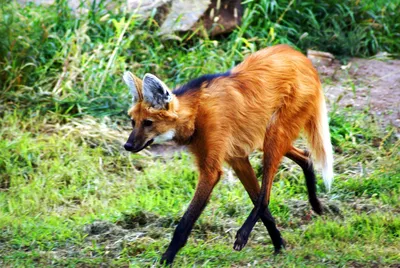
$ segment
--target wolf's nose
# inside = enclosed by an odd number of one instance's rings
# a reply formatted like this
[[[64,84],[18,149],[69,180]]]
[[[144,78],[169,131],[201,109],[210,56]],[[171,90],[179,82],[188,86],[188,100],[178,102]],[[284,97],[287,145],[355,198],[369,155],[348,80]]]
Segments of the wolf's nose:
[[[127,144],[126,142],[124,146],[125,150],[130,151],[134,150],[133,149],[133,145],[132,144],[127,142]]]

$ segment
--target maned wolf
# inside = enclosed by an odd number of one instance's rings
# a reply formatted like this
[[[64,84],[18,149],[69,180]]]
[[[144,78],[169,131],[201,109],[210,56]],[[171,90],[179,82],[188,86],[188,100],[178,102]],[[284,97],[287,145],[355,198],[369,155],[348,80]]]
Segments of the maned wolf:
[[[261,218],[271,237],[276,253],[284,247],[284,242],[268,207],[273,179],[283,156],[287,156],[301,166],[305,175],[311,205],[318,214],[322,213],[321,205],[316,195],[316,185],[312,162],[308,152],[295,148],[292,144],[302,129],[307,137],[313,158],[321,167],[326,186],[329,190],[333,180],[333,157],[325,102],[319,78],[309,59],[299,52],[286,45],[277,45],[259,51],[249,56],[240,64],[226,73],[207,75],[202,76],[171,92],[165,84],[152,74],[146,74],[142,81],[129,72],[125,73],[123,78],[132,93],[133,105],[129,111],[133,129],[125,146],[127,151],[138,152],[155,141],[173,140],[180,144],[186,144],[196,158],[200,174],[195,194],[188,209],[176,228],[172,241],[161,259],[162,263],[171,264],[179,249],[184,246],[196,220],[198,219],[222,173],[222,166],[225,161],[233,168],[249,195],[255,206],[248,218],[237,233],[234,249],[241,250],[246,244],[251,231],[258,219]],[[261,189],[249,160],[249,154],[258,149],[263,151],[263,173]]]

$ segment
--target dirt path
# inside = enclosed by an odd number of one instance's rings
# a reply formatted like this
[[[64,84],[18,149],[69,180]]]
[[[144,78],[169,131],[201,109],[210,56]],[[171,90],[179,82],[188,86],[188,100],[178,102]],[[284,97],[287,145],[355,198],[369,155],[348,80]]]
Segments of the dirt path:
[[[366,110],[375,115],[378,120],[384,125],[393,125],[398,129],[400,126],[400,60],[391,60],[361,59],[355,58],[350,61],[348,65],[344,66],[335,61],[331,66],[325,66],[318,68],[325,85],[324,88],[328,102],[331,106],[336,103],[342,107],[353,107],[360,110]]]

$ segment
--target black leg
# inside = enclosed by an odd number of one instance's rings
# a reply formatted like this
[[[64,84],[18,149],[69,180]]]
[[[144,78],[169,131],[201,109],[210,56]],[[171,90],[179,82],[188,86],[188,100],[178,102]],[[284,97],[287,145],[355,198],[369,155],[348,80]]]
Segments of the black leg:
[[[279,253],[285,246],[285,242],[282,238],[280,231],[277,229],[275,221],[268,207],[265,207],[262,215],[261,218],[264,219],[263,221],[268,231],[275,249],[275,253]]]
[[[303,170],[305,177],[308,193],[309,201],[313,209],[318,215],[322,215],[323,213],[322,206],[317,196],[316,191],[316,180],[312,162],[310,162],[307,166],[303,168]]]
[[[240,180],[252,201],[255,206],[259,196],[260,190],[260,186],[254,171],[247,156],[242,158],[233,158],[228,161],[234,170],[236,174]],[[275,222],[268,208],[260,215],[257,214],[257,220],[259,216],[266,227],[271,237],[275,247],[275,250],[279,250],[283,246],[283,241],[278,230],[275,225]],[[236,240],[234,246],[234,250],[240,250],[246,245],[247,241],[247,237],[245,235],[243,238],[242,234],[247,232],[247,230],[241,230],[236,237]]]
[[[261,217],[269,233],[275,248],[276,253],[284,247],[284,243],[280,233],[276,226],[275,222],[268,208],[269,198],[270,193],[272,184],[273,175],[279,163],[279,159],[273,159],[271,162],[271,158],[264,156],[264,166],[263,183],[261,188],[265,188],[267,190],[263,191],[261,190],[254,208],[252,210],[250,214],[243,225],[238,231],[236,236],[236,240],[234,244],[234,250],[240,250],[246,245],[249,236],[257,221],[259,217]]]
[[[234,250],[241,250],[247,243],[249,235],[253,227],[256,223],[259,217],[261,218],[269,233],[275,248],[275,252],[279,252],[284,247],[285,243],[281,236],[279,231],[276,227],[275,221],[270,212],[268,207],[263,206],[263,208],[257,213],[256,206],[260,190],[258,182],[250,163],[247,158],[242,159],[232,159],[230,163],[247,191],[255,206],[243,225],[238,231],[234,245]],[[316,179],[312,163],[309,157],[310,155],[307,151],[303,151],[294,147],[285,156],[297,163],[302,168],[305,178],[308,191],[309,201],[314,211],[321,216],[322,213],[322,206],[316,194]],[[260,213],[261,210],[264,213]]]
[[[258,209],[255,207],[253,208],[249,216],[243,225],[238,231],[236,236],[236,240],[234,244],[234,249],[239,251],[247,244],[248,238],[251,232],[259,217],[260,217],[267,229],[270,236],[276,252],[277,253],[286,246],[283,240],[279,230],[277,229],[275,221],[272,215],[269,210],[268,206],[261,205],[260,208],[261,208],[259,212],[255,211]]]
[[[189,235],[196,221],[199,217],[205,207],[213,189],[219,179],[220,174],[216,172],[215,174],[206,177],[201,174],[200,175],[199,183],[198,183],[195,194],[188,209],[180,221],[174,232],[173,238],[167,250],[162,256],[160,263],[170,265],[173,261],[177,253],[186,243]]]
[[[242,226],[237,232],[236,237],[233,248],[238,251],[242,250],[245,245],[247,244],[249,236],[251,232],[251,231],[258,220],[260,216],[257,210],[258,206],[255,206],[252,210],[250,214]],[[270,226],[270,222],[267,222],[268,226]]]
[[[302,152],[298,149],[294,149],[285,155],[296,163],[302,168],[305,178],[308,194],[309,201],[313,209],[318,215],[322,215],[323,211],[322,206],[317,196],[316,189],[316,178],[312,162],[309,156],[309,152],[306,151]]]

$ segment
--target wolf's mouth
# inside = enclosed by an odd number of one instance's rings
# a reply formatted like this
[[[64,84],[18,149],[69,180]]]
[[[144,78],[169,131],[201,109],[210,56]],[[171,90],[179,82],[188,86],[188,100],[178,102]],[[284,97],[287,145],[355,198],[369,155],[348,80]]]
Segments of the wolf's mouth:
[[[153,143],[154,141],[154,139],[150,139],[150,140],[146,142],[144,146],[137,150],[132,151],[132,153],[136,153],[142,150]]]

